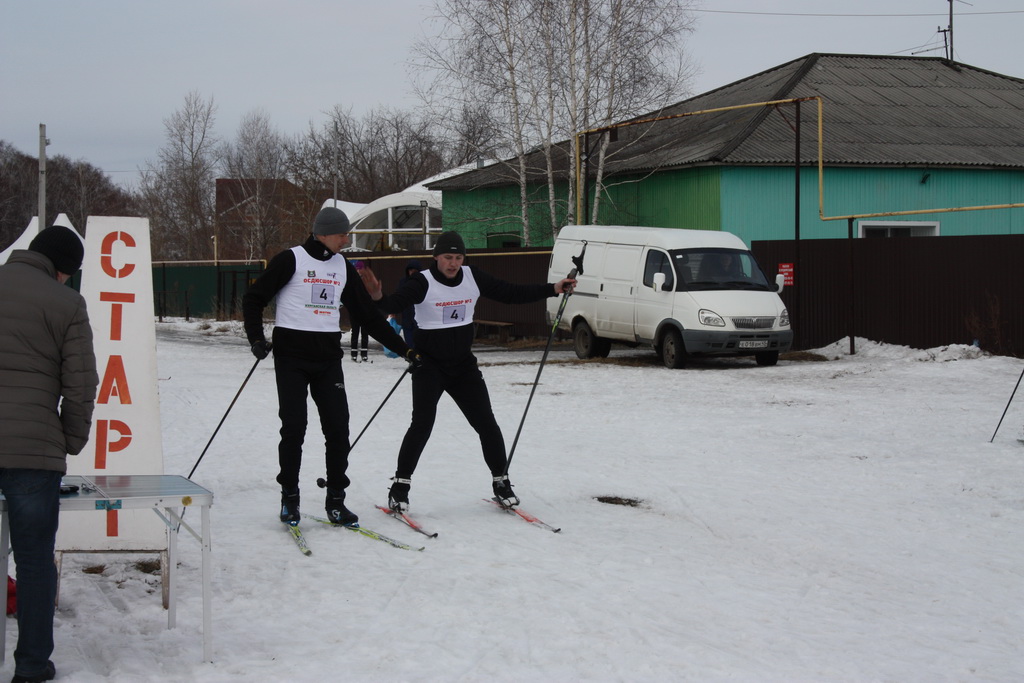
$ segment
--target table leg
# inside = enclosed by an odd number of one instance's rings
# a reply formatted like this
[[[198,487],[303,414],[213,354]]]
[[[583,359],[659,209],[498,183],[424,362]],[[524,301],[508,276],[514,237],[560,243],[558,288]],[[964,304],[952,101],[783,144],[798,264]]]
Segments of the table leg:
[[[201,507],[202,525],[202,590],[203,612],[203,645],[204,661],[213,662],[212,647],[212,619],[211,608],[212,598],[211,575],[211,552],[210,521],[210,508],[207,504]]]
[[[168,629],[174,628],[176,624],[177,582],[176,578],[177,560],[177,534],[173,528],[168,526],[167,532],[168,536],[168,553],[169,557],[168,580]],[[173,518],[171,509],[167,507],[166,512],[169,518]]]

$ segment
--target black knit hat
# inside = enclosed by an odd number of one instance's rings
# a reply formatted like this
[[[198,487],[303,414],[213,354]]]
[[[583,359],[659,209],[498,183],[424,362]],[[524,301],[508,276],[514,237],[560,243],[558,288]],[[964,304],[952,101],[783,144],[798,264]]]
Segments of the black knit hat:
[[[437,256],[443,253],[458,253],[464,255],[466,254],[466,248],[463,239],[457,232],[450,231],[441,234],[436,241],[432,254]]]
[[[84,258],[84,246],[82,240],[72,229],[59,225],[54,225],[43,230],[34,237],[30,243],[29,250],[39,253],[49,258],[57,271],[71,276],[80,269]]]
[[[349,219],[343,211],[334,207],[325,207],[319,211],[315,219],[312,232],[315,235],[325,236],[339,234],[347,234],[351,228]]]

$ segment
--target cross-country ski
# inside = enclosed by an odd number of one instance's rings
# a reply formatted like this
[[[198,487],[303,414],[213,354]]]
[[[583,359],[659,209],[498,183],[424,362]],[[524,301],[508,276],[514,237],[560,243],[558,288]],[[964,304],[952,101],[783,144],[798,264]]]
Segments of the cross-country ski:
[[[376,505],[377,508],[389,516],[401,522],[416,531],[430,538],[436,538],[439,533],[428,531],[414,519],[406,513],[396,511],[384,506]]]
[[[557,528],[522,510],[518,507],[509,507],[502,505],[499,499],[493,497],[489,499],[484,499],[485,502],[489,502],[503,511],[511,515],[516,516],[523,520],[541,528],[557,533],[561,531],[561,528]]]
[[[342,525],[336,524],[324,517],[303,513],[302,517],[315,521],[326,526],[337,528],[346,529],[362,535],[366,537],[386,543],[396,548],[417,551],[423,551],[426,547],[415,547],[387,536],[376,531],[362,526],[358,524],[348,525]]]
[[[310,556],[312,553],[302,532],[297,524],[286,523],[284,525],[300,551],[306,556]]]

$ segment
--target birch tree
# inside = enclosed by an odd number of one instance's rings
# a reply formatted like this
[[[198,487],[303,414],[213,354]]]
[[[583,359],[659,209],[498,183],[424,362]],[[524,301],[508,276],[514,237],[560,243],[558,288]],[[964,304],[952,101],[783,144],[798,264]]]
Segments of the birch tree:
[[[305,215],[291,220],[292,207],[285,189],[285,142],[283,137],[274,127],[265,111],[257,109],[245,115],[240,123],[235,141],[224,145],[221,154],[223,167],[227,178],[234,181],[227,206],[220,207],[222,212],[216,224],[224,228],[217,238],[228,239],[241,244],[245,259],[258,259],[276,249],[291,236],[286,234],[288,225],[297,221],[305,224]],[[226,220],[226,214],[232,216],[235,220]]]
[[[184,106],[164,121],[165,145],[158,152],[157,161],[148,163],[140,176],[140,198],[145,214],[150,217],[153,251],[157,258],[171,260],[207,260],[212,258],[215,215],[215,180],[220,157],[219,140],[214,131],[216,108],[213,98],[205,100],[194,90],[186,96]]]
[[[453,110],[487,107],[499,125],[500,145],[512,153],[504,162],[510,182],[518,184],[524,244],[532,244],[535,231],[529,220],[529,186],[540,178],[545,182],[548,222],[536,235],[538,240],[547,239],[557,228],[560,214],[575,222],[575,160],[577,155],[576,134],[659,108],[681,97],[692,74],[686,58],[683,37],[692,29],[691,0],[436,0],[435,9],[440,28],[438,37],[416,44],[417,65],[427,79],[420,87],[421,96],[440,121],[454,121]],[[597,153],[598,189],[608,142],[606,137]],[[536,169],[528,166],[539,150],[543,161]],[[596,220],[600,202],[595,201],[592,219]],[[568,187],[566,194],[558,197],[558,187]]]

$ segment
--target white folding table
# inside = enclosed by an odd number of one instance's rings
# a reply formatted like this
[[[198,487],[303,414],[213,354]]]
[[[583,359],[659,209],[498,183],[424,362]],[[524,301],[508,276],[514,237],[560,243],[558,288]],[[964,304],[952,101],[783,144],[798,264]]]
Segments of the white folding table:
[[[168,529],[168,579],[169,583],[168,610],[168,628],[174,628],[176,623],[176,582],[174,577],[177,561],[177,534],[179,527],[189,532],[201,545],[203,622],[203,661],[212,662],[211,603],[211,557],[210,510],[214,494],[184,477],[177,475],[96,475],[90,476],[68,475],[63,478],[64,483],[80,487],[76,493],[60,496],[61,511],[104,511],[116,509],[135,509],[150,508],[163,520]],[[0,493],[0,578],[8,575],[8,561],[10,534],[6,500]],[[199,534],[183,520],[179,508],[200,507],[201,529]],[[5,660],[6,622],[0,630],[0,664]]]

